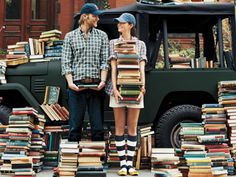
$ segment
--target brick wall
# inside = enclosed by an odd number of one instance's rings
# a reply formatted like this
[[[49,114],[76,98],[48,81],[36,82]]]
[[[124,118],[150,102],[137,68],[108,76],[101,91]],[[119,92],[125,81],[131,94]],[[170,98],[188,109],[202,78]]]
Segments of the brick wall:
[[[56,7],[59,8],[57,16],[57,20],[56,20],[58,24],[56,25],[62,32],[63,33],[62,38],[64,38],[64,35],[71,30],[73,19],[74,14],[78,13],[85,2],[85,0],[69,0],[71,1],[65,0],[58,0],[58,3],[60,7]],[[113,8],[125,6],[133,3],[137,1],[135,0],[109,0],[109,4],[111,8]]]

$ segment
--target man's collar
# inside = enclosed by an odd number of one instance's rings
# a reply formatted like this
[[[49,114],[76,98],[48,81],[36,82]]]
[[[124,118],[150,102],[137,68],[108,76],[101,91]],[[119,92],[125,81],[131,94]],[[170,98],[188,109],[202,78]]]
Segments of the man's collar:
[[[83,34],[84,32],[82,30],[81,26],[78,27],[79,32]],[[92,33],[93,29],[93,27],[89,29],[88,33]]]

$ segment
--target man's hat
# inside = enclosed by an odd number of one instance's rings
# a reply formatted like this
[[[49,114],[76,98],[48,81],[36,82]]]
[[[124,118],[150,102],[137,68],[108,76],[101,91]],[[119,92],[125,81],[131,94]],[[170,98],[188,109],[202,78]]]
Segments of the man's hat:
[[[90,14],[97,15],[97,16],[101,14],[101,12],[98,8],[96,4],[92,3],[87,3],[83,5],[80,11],[80,14]]]

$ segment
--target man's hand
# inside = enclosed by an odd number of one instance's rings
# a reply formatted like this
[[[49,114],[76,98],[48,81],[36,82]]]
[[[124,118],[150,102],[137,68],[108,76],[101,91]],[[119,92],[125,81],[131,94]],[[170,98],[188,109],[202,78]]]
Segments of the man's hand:
[[[98,86],[97,88],[90,88],[93,90],[99,91],[105,87],[105,82],[103,81],[101,81]]]
[[[70,89],[76,91],[77,92],[87,89],[85,88],[80,88],[73,83],[67,86],[70,88]]]

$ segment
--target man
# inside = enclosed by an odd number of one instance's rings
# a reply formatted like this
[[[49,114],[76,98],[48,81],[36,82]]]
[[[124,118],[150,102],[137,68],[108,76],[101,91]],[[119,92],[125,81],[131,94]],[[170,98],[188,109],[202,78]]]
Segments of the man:
[[[92,140],[97,140],[95,141],[103,140],[103,112],[104,88],[106,80],[108,68],[108,62],[107,64],[109,43],[106,33],[95,28],[99,19],[98,15],[102,14],[94,3],[86,3],[81,9],[80,13],[81,15],[79,21],[79,28],[66,34],[64,41],[63,51],[61,64],[62,66],[62,73],[65,77],[69,88],[68,91],[68,102],[70,115],[69,122],[70,128],[68,141],[80,141],[83,121],[86,110],[87,107],[90,120],[92,135]],[[80,85],[85,85],[87,84],[98,84],[97,88],[81,88]]]

